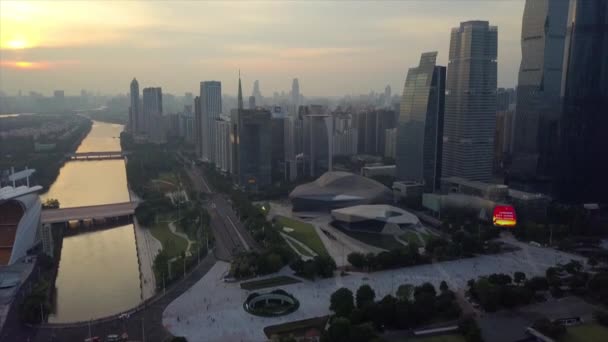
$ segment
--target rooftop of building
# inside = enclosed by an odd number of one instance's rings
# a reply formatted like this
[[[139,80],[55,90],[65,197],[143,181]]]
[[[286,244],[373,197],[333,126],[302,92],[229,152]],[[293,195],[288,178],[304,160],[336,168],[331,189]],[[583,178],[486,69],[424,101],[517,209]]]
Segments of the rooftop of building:
[[[396,224],[417,224],[419,221],[417,216],[403,209],[389,205],[383,204],[378,204],[374,205],[359,205],[338,209],[331,210],[332,216],[337,215],[362,219],[373,219]]]
[[[468,180],[460,177],[447,177],[442,179],[442,183],[450,183],[477,189],[484,191],[499,189],[508,189],[507,185],[501,184],[487,183],[485,182]]]

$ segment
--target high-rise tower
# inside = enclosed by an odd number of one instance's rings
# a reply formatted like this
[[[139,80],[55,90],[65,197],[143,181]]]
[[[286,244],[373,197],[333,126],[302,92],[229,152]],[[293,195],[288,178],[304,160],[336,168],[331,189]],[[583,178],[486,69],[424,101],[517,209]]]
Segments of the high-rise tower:
[[[608,2],[604,0],[571,0],[569,9],[563,68],[562,86],[563,108],[560,123],[560,157],[558,181],[555,186],[557,197],[561,200],[572,202],[608,202],[608,183],[605,178],[608,173],[608,152],[606,151],[608,126]]]
[[[555,175],[558,167],[560,97],[564,46],[568,8],[568,1],[560,0],[527,0],[524,9],[521,38],[522,56],[519,72],[515,125],[513,140],[513,158],[511,172],[514,177],[526,183],[531,183],[533,179],[550,179]]]
[[[437,52],[428,52],[421,55],[419,66],[409,69],[405,82],[398,121],[396,153],[397,177],[402,180],[424,182],[426,191],[432,192],[438,188],[440,184],[443,132],[445,86],[445,67],[436,66]]]
[[[447,72],[442,163],[442,177],[458,176],[469,180],[488,181],[492,179],[496,108],[497,70],[497,27],[489,25],[488,21],[467,21],[452,29],[449,53],[449,60]]]
[[[214,121],[218,119],[220,114],[222,111],[222,103],[221,82],[217,81],[205,81],[200,83],[200,93],[202,125],[202,159],[211,162],[215,162],[215,150],[212,145],[215,140],[215,125]]]
[[[130,97],[129,120],[129,128],[131,132],[137,133],[141,133],[141,117],[139,93],[139,87],[138,82],[135,77],[130,84]]]

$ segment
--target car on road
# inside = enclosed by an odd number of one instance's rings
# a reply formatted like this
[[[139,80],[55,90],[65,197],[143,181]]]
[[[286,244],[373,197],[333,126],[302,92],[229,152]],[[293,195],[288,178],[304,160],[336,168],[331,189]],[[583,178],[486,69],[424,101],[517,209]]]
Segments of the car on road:
[[[100,337],[96,336],[88,338],[87,338],[83,341],[86,342],[101,342],[101,341]]]

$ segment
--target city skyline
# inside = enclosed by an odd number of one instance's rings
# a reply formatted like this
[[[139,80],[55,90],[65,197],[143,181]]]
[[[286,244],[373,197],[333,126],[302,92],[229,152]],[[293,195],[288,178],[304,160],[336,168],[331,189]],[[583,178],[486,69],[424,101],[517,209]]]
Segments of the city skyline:
[[[289,3],[170,3],[158,2],[150,3],[130,2],[126,4],[87,3],[89,9],[83,12],[82,3],[35,3],[2,1],[2,56],[0,70],[1,91],[11,94],[21,91],[37,90],[49,94],[54,89],[65,89],[66,95],[77,94],[84,89],[114,94],[123,92],[121,85],[135,77],[143,84],[160,84],[167,93],[193,92],[200,79],[216,79],[222,81],[229,94],[236,94],[235,70],[241,67],[244,81],[248,88],[254,80],[259,80],[262,93],[268,96],[275,91],[289,91],[291,80],[296,76],[302,84],[301,93],[307,96],[338,96],[346,94],[365,94],[372,90],[380,92],[388,85],[393,89],[400,89],[408,68],[417,62],[417,51],[439,51],[439,64],[446,65],[450,29],[459,22],[469,20],[488,20],[499,27],[498,86],[510,87],[516,86],[520,57],[519,42],[524,1],[507,1],[487,3],[472,1],[447,2],[443,1],[392,3],[325,3],[321,4]],[[66,73],[76,75],[68,79],[63,78]]]

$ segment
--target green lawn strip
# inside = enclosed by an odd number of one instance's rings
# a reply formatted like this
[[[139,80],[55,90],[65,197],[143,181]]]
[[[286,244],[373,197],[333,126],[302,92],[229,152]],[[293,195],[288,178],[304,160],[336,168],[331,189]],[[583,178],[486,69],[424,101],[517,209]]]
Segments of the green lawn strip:
[[[293,229],[293,231],[282,230],[282,232],[298,240],[319,255],[329,256],[329,255],[315,229],[311,224],[306,223],[282,216],[277,216],[276,222],[282,226]]]
[[[456,334],[450,334],[448,335],[437,335],[425,337],[407,339],[406,341],[409,342],[464,342],[466,341],[464,337],[460,335]]]
[[[172,233],[168,225],[167,217],[160,217],[157,223],[154,224],[150,229],[153,236],[162,243],[162,248],[167,254],[171,258],[178,256],[187,249],[187,241],[181,237]]]
[[[240,283],[240,288],[247,290],[256,290],[265,288],[291,284],[298,283],[300,282],[300,280],[287,276],[279,276],[260,280],[256,280],[248,281]]]
[[[595,323],[590,324],[583,324],[583,325],[567,327],[567,331],[566,335],[559,339],[559,342],[576,342],[599,341],[608,341],[608,328],[607,328]]]

